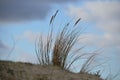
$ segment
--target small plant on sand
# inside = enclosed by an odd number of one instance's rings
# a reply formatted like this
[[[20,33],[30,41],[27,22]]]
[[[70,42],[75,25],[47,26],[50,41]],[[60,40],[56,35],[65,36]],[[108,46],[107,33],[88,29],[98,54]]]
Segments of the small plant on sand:
[[[53,64],[51,65],[59,66],[63,68],[66,68],[68,66],[67,63],[67,59],[70,53],[70,52],[75,45],[78,39],[79,35],[81,31],[78,31],[76,26],[80,20],[82,18],[79,18],[72,27],[68,26],[70,25],[70,22],[69,22],[64,26],[60,32],[58,32],[55,38],[55,39],[54,41],[53,34],[53,26],[49,26],[51,27],[46,38],[47,39],[43,39],[44,36],[41,35],[39,38],[38,42],[36,42],[36,54],[40,64],[44,65],[48,65]],[[51,25],[52,25],[58,12],[58,9],[55,14],[51,17],[50,24]],[[72,63],[78,58],[77,56],[76,59],[73,60]],[[80,48],[75,51],[78,51],[82,48]],[[71,63],[69,66],[69,68],[71,64],[72,65]]]
[[[36,52],[37,58],[38,60],[41,65],[49,65],[58,66],[64,69],[69,70],[70,70],[70,67],[73,66],[73,63],[85,56],[89,54],[80,54],[79,51],[81,51],[82,48],[85,48],[83,47],[78,47],[78,42],[77,44],[80,35],[82,31],[82,29],[78,26],[76,25],[80,22],[81,18],[78,18],[72,26],[71,23],[71,22],[66,23],[63,27],[63,28],[58,31],[60,32],[57,32],[56,36],[54,35],[53,24],[55,20],[57,13],[58,15],[59,10],[57,10],[55,14],[51,17],[50,24],[50,29],[47,36],[46,37],[42,35],[40,36],[38,41],[36,41],[36,45],[34,46],[36,46],[35,50],[36,48]],[[92,62],[94,58],[97,54],[96,53],[94,54],[90,54],[92,55],[88,57],[87,62],[86,60],[82,67],[81,72],[89,72],[87,71],[89,67],[89,66]]]

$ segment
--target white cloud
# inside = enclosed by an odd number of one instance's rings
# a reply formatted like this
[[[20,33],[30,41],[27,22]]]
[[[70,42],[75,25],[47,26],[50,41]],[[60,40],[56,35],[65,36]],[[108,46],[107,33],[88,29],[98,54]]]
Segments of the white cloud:
[[[90,43],[94,44],[93,43],[95,44],[97,40],[97,45],[102,45],[100,44],[106,45],[110,47],[111,46],[120,46],[119,43],[120,45],[120,40],[119,36],[120,32],[120,14],[119,16],[120,12],[120,3],[118,2],[88,2],[86,3],[82,6],[75,6],[73,5],[68,7],[68,14],[72,16],[75,15],[79,17],[83,17],[81,18],[85,21],[88,21],[94,24],[96,24],[96,28],[97,27],[103,31],[103,35],[102,36],[98,34],[89,34],[85,36],[89,38],[90,39],[83,42],[87,43],[86,42],[90,44]]]
[[[47,37],[47,33],[43,33],[31,31],[32,30],[28,30],[24,32],[19,36],[17,34],[16,39],[20,40],[19,39],[21,40],[25,40],[31,44],[35,44],[35,41],[39,41],[37,40],[41,39],[42,36],[42,40],[46,43]]]
[[[71,5],[66,9],[69,11],[67,11],[69,15],[80,17],[82,17],[83,19],[92,20],[90,21],[94,20],[98,20],[96,21],[102,20],[106,21],[106,20],[110,19],[110,20],[118,18],[120,18],[120,14],[119,16],[120,12],[120,3],[118,2],[87,2],[86,4],[85,2],[83,6],[77,6]]]
[[[36,41],[34,40],[38,39],[36,38],[40,36],[40,33],[37,32],[27,31],[25,32],[24,32],[22,36],[23,36],[23,38],[28,40],[29,41],[33,43],[34,42]]]
[[[35,41],[41,34],[42,33],[31,31],[32,30],[28,30],[24,32],[20,35],[15,35],[15,39],[18,40],[26,40],[31,43],[35,43]]]
[[[120,38],[117,36],[117,37],[113,35],[110,34],[105,34],[101,36],[101,35],[97,35],[97,34],[84,34],[79,37],[84,39],[80,39],[80,41],[79,41],[81,44],[88,45],[88,46],[96,46],[100,48],[102,47],[109,48],[109,47],[114,47],[114,48],[120,47],[120,42],[119,41],[120,41]],[[117,38],[118,37],[118,38]]]
[[[119,15],[120,13],[120,3],[118,2],[93,2],[91,3],[87,3],[85,6],[86,9],[91,13],[92,17],[97,17],[95,18],[96,20],[98,19],[101,20],[99,19],[103,20],[107,20],[110,19],[110,20],[117,17],[120,17]]]
[[[87,11],[86,12],[84,8],[83,10],[83,8],[71,5],[70,5],[67,10],[69,11],[66,11],[69,15],[73,16],[80,17],[84,20],[88,20],[88,19],[90,16],[88,12]]]

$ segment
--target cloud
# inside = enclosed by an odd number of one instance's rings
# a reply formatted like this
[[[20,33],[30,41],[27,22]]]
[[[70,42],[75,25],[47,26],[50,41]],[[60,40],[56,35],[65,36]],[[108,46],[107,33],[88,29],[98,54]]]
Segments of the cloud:
[[[120,46],[119,43],[120,45],[120,36],[119,38],[120,32],[120,14],[119,16],[120,12],[120,2],[89,2],[85,3],[82,7],[72,5],[68,7],[68,14],[72,16],[75,15],[78,17],[82,17],[83,20],[90,22],[93,24],[95,24],[95,26],[103,32],[103,35],[102,36],[98,34],[94,35],[96,34],[87,34],[87,38],[88,36],[90,40],[86,40],[89,44],[92,43],[96,42],[96,41],[98,42],[97,45],[105,44],[103,45],[111,47],[113,46],[115,47]]]
[[[31,31],[27,30],[29,31],[24,32],[22,36],[23,38],[24,39],[25,39],[32,43],[35,43],[35,40],[38,39],[36,38],[40,36],[40,33]]]
[[[5,49],[9,49],[8,48],[2,41],[1,39],[0,41],[0,49],[7,50]]]
[[[42,36],[43,41],[46,41],[47,37],[47,34],[38,32],[30,31],[32,30],[26,30],[28,31],[24,31],[21,35],[15,35],[15,40],[25,40],[31,44],[35,44],[36,39],[38,41],[41,36]]]
[[[81,17],[83,21],[84,20],[88,20],[88,19],[90,16],[88,12],[83,8],[77,6],[71,5],[69,6],[68,6],[66,10],[68,11],[65,11],[69,14],[68,15],[72,16]]]
[[[58,4],[68,2],[75,1],[73,0],[0,0],[0,21],[19,21],[34,20],[41,20],[45,18],[46,16],[50,11],[51,7],[52,4],[56,3]]]
[[[6,57],[9,50],[9,48],[1,39],[0,42],[0,59],[2,59],[5,55]]]
[[[25,40],[31,44],[31,43],[34,44],[36,40],[37,38],[38,40],[38,38],[41,34],[42,33],[32,31],[30,30],[26,30],[28,31],[24,31],[21,35],[15,35],[15,40]]]

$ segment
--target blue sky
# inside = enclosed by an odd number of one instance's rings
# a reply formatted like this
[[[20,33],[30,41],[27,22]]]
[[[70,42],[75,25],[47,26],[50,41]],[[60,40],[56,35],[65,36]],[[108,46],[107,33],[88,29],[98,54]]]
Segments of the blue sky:
[[[81,40],[80,39],[79,44],[86,45],[88,46],[84,49],[87,51],[93,51],[97,49],[101,48],[102,52],[100,56],[106,60],[109,59],[108,63],[109,67],[107,66],[108,71],[110,67],[113,74],[120,70],[120,61],[119,63],[120,57],[120,36],[119,38],[120,32],[120,4],[119,0],[103,0],[105,1],[100,0],[92,1],[72,0],[43,0],[45,1],[37,0],[0,0],[0,51],[0,59],[5,60],[21,61],[30,62],[34,62],[36,61],[35,57],[36,57],[34,48],[34,44],[36,37],[40,35],[38,34],[43,34],[44,36],[47,32],[49,27],[49,21],[51,17],[55,12],[59,8],[59,12],[54,25],[56,30],[60,25],[64,25],[65,23],[73,18],[75,19],[71,20],[74,22],[77,18],[81,17],[82,19],[79,25],[78,26],[86,27],[83,33],[80,37],[85,38]],[[15,48],[13,52],[10,56],[9,58],[6,58],[10,51],[13,46],[14,42],[16,42]]]

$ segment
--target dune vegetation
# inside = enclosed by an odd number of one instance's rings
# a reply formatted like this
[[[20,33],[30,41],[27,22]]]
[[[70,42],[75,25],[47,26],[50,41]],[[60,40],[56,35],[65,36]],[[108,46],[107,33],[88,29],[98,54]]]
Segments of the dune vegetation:
[[[80,40],[79,37],[81,34],[83,30],[83,29],[78,26],[78,25],[81,20],[81,18],[79,18],[74,22],[68,22],[62,27],[58,30],[54,30],[54,23],[56,18],[59,11],[58,9],[53,16],[51,18],[49,24],[49,28],[50,28],[46,36],[42,35],[41,35],[36,39],[35,44],[35,52],[37,57],[38,63],[39,64],[35,64],[18,62],[0,61],[0,80],[104,80],[104,79],[101,78],[101,71],[103,70],[98,70],[95,68],[100,68],[103,63],[94,64],[94,61],[96,57],[97,55],[98,57],[99,53],[97,50],[91,53],[85,53],[81,51],[84,47],[84,46],[79,45],[78,42]],[[76,68],[72,67],[74,66],[77,61],[78,66],[79,64],[81,68],[77,67],[77,69],[80,70],[76,73],[72,72],[72,70]],[[109,76],[110,78],[109,74],[108,76],[105,80],[112,80],[118,76],[116,75],[110,79]],[[91,71],[95,69],[98,71],[93,72]],[[54,33],[54,31],[57,31],[57,32]],[[81,60],[83,60],[82,62],[81,64]]]
[[[80,53],[80,51],[85,47],[78,46],[78,43],[79,37],[81,34],[83,30],[78,26],[77,26],[79,23],[81,19],[82,18],[78,18],[71,26],[71,22],[66,23],[62,28],[62,29],[58,31],[56,35],[54,35],[54,31],[53,27],[55,20],[56,17],[58,12],[60,11],[58,9],[55,14],[51,17],[50,22],[50,29],[47,36],[46,37],[42,35],[41,36],[40,35],[38,40],[36,40],[35,47],[36,47],[35,49],[37,57],[38,60],[40,65],[48,65],[48,66],[50,65],[59,67],[63,69],[64,70],[71,71],[71,67],[75,65],[74,64],[75,62],[80,60],[83,59],[85,60],[83,64],[82,65],[80,72],[79,70],[80,75],[81,73],[84,74],[84,73],[86,74],[90,74],[91,70],[95,68],[100,66],[100,64],[96,65],[94,65],[94,67],[91,67],[92,62],[94,62],[94,58],[98,55],[97,51],[95,51],[92,53]],[[99,77],[100,77],[100,71],[96,71],[98,72],[95,72],[95,75]]]

